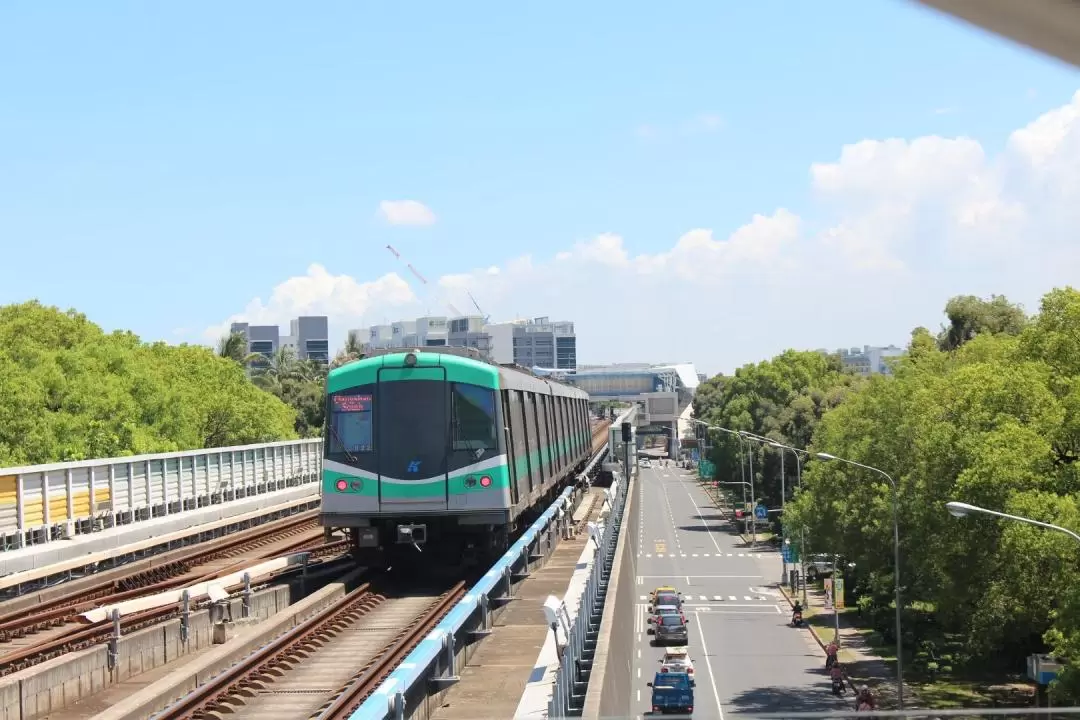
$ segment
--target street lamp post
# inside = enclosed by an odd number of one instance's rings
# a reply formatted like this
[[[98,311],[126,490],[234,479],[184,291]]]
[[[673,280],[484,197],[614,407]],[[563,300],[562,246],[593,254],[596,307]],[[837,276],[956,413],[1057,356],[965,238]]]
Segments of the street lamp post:
[[[736,437],[740,442],[740,450],[745,446],[742,444],[748,440],[740,431],[736,431],[720,426],[709,424],[699,420],[692,420],[708,429],[717,430]],[[750,480],[749,484],[751,495],[751,505],[755,502],[754,492],[752,458],[749,452],[747,454],[750,464]],[[753,529],[751,548],[754,548],[756,544],[756,522],[751,518],[750,522]],[[742,476],[745,484],[746,478],[745,471]],[[742,463],[740,461],[740,471],[744,470]]]
[[[895,480],[883,470],[867,465],[826,453],[819,452],[815,455],[820,460],[841,462],[877,473],[888,481],[892,490],[893,512],[894,572],[895,611],[897,666],[897,688],[899,709],[903,710],[903,650],[901,628],[901,591],[900,578],[901,574],[900,559],[898,504],[898,489]]]
[[[972,513],[984,514],[1011,520],[1052,530],[1066,534],[1080,542],[1080,534],[1063,527],[1021,516],[1008,514],[960,502],[946,502],[946,508],[955,517],[964,517]]]

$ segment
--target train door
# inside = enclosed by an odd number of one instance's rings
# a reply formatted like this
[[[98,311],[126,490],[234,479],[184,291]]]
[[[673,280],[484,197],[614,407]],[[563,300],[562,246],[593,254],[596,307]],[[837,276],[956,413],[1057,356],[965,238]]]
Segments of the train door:
[[[450,427],[448,394],[445,367],[382,368],[378,371],[375,401],[380,510],[384,512],[445,511],[448,507],[448,475],[447,460]]]

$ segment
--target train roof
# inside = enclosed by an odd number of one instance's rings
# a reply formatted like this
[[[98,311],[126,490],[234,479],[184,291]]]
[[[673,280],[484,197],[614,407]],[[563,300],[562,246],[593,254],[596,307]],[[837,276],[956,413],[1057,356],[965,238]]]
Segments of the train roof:
[[[496,364],[474,348],[443,346],[435,347],[378,349],[357,360],[351,361],[331,370],[328,374],[327,385],[328,392],[335,392],[343,388],[374,381],[368,375],[377,368],[404,361],[404,357],[410,353],[415,354],[422,365],[438,365],[444,367],[455,367],[463,371],[479,372],[484,381],[477,384],[494,386],[497,378],[502,377],[504,381],[501,386],[515,386],[523,388],[521,382],[504,382],[515,375],[524,376],[525,385],[536,383],[557,386],[568,390],[559,394],[588,398],[588,394],[568,384],[549,378],[537,376],[530,369],[514,364]],[[436,362],[432,362],[432,355],[442,356]]]

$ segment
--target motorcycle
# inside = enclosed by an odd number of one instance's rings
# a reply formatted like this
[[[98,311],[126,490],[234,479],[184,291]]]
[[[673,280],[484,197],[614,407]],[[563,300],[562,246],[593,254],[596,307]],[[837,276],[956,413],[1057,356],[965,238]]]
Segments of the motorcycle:
[[[832,691],[834,695],[840,696],[844,694],[846,690],[844,680],[841,678],[833,678],[832,681]]]
[[[794,612],[790,624],[791,627],[801,627],[803,624],[803,618],[801,612]]]

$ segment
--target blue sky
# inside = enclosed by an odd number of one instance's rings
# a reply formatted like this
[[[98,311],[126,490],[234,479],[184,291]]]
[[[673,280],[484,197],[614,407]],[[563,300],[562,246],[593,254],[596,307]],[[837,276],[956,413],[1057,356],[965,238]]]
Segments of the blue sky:
[[[146,338],[205,342],[207,330],[263,301],[253,321],[286,321],[288,312],[330,312],[336,331],[408,315],[425,304],[389,302],[374,292],[339,303],[334,293],[270,302],[276,288],[316,263],[360,286],[403,268],[383,247],[392,243],[430,279],[505,264],[524,254],[540,261],[604,233],[617,234],[629,255],[667,253],[682,235],[701,227],[724,239],[753,218],[784,208],[800,218],[806,236],[842,223],[853,212],[847,199],[823,203],[811,185],[811,164],[838,162],[842,146],[868,138],[975,137],[995,168],[1012,132],[1068,103],[1080,84],[1075,70],[904,1],[850,0],[813,4],[762,0],[755,2],[613,3],[377,3],[192,2],[176,4],[6,2],[0,8],[0,238],[0,303],[33,299],[83,311],[107,328],[130,328]],[[1017,295],[1030,304],[1050,285],[987,275],[930,283],[937,295],[908,304],[889,297],[890,314],[846,315],[837,296],[786,297],[776,288],[827,281],[794,251],[792,275],[742,287],[723,270],[693,286],[673,280],[679,304],[728,316],[756,312],[770,329],[747,329],[745,322],[670,325],[650,333],[648,352],[630,330],[688,312],[648,311],[614,322],[599,305],[612,289],[586,296],[561,273],[533,279],[557,298],[487,287],[482,275],[469,281],[471,291],[492,316],[575,314],[582,361],[691,359],[713,372],[769,356],[786,346],[903,343],[915,324],[936,325],[944,299],[961,285]],[[425,204],[438,218],[432,226],[391,226],[376,213],[380,201],[409,199]],[[816,308],[815,328],[792,316],[792,303]],[[655,305],[669,302],[662,282],[652,278],[647,290]],[[859,269],[871,292],[883,280]],[[356,291],[347,281],[336,295]]]

